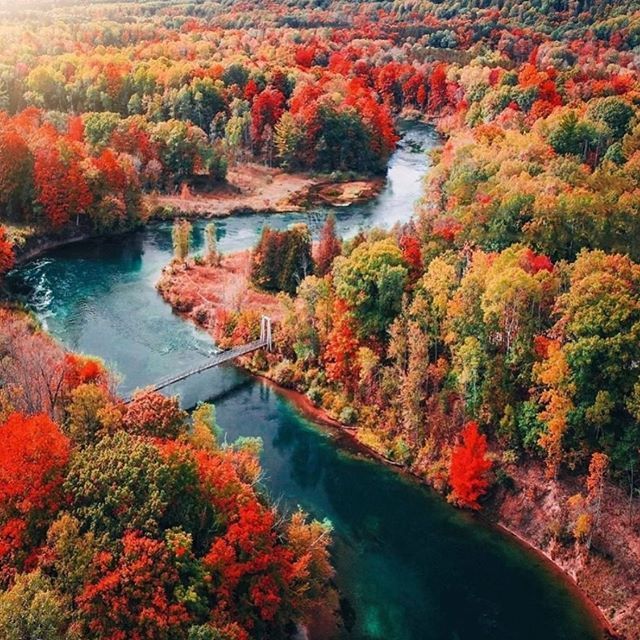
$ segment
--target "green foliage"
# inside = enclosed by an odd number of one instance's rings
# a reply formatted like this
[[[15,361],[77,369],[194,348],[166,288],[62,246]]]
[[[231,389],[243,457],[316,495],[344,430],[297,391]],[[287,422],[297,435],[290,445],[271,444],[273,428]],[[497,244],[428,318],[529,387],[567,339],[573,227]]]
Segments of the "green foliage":
[[[5,640],[65,640],[65,629],[70,617],[70,603],[56,591],[51,581],[38,570],[31,573],[18,575],[14,585],[6,591],[0,594],[0,639]]]
[[[175,220],[172,231],[172,237],[174,252],[174,258],[180,262],[184,262],[188,256],[190,251],[192,234],[192,224],[186,220]]]
[[[402,259],[402,253],[393,239],[389,238],[370,243],[366,242],[356,247],[348,257],[338,257],[334,262],[333,272],[336,291],[340,297],[353,303],[355,315],[359,323],[359,331],[362,336],[382,336],[400,310],[404,287],[407,279],[408,271]]]
[[[126,529],[137,530],[156,535],[172,501],[178,501],[176,477],[171,467],[162,457],[155,446],[125,432],[118,432],[78,451],[72,460],[64,487],[74,497],[69,511],[80,523],[82,530],[89,531],[98,537],[106,534],[115,539],[120,538]]]

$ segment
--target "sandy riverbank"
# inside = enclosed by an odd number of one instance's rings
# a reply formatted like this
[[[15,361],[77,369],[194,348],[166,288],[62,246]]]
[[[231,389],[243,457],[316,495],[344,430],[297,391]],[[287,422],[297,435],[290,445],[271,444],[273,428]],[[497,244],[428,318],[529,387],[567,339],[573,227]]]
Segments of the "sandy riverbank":
[[[297,212],[305,210],[314,205],[346,206],[373,198],[379,193],[384,183],[384,178],[377,177],[343,181],[334,180],[326,176],[314,176],[304,173],[288,173],[280,169],[252,163],[237,165],[229,169],[226,182],[210,192],[193,193],[188,190],[175,195],[152,195],[145,198],[151,212],[161,212],[155,215],[179,215],[187,217],[222,217],[240,213],[256,212],[265,213]]]

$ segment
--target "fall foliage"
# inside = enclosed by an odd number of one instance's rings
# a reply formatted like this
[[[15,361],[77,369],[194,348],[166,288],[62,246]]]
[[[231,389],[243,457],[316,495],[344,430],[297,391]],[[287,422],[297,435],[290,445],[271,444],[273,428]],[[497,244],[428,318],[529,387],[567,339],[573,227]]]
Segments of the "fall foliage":
[[[480,509],[478,500],[486,491],[489,485],[487,475],[492,466],[492,462],[487,456],[487,444],[486,437],[479,432],[477,422],[471,421],[463,428],[461,436],[462,442],[453,449],[451,458],[450,477],[450,482],[452,489],[452,500],[463,506],[473,509]]]

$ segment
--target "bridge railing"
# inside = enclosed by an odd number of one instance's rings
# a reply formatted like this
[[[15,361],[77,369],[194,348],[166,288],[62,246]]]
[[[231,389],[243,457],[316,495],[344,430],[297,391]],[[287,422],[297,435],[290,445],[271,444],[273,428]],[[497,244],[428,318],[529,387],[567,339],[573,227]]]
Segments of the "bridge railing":
[[[220,351],[199,366],[165,378],[147,387],[152,391],[158,391],[193,376],[252,352],[262,348],[266,348],[271,352],[273,345],[271,319],[267,316],[262,316],[260,323],[260,339],[225,350]],[[125,401],[130,402],[131,396]]]

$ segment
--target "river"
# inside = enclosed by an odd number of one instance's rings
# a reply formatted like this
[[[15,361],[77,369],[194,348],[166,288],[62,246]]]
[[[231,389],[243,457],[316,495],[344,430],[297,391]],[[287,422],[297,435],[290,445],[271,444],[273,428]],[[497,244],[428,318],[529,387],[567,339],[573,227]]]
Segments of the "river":
[[[329,518],[334,526],[333,558],[340,592],[343,623],[339,638],[354,640],[591,640],[599,637],[588,614],[566,586],[538,557],[468,514],[452,508],[435,494],[377,463],[336,446],[334,435],[306,420],[275,388],[231,366],[225,366],[185,381],[173,389],[188,408],[200,400],[212,400],[216,406],[218,421],[230,440],[240,436],[260,436],[264,443],[262,462],[265,473],[265,488],[284,509],[302,508],[316,518]],[[121,376],[120,389],[125,393],[206,359],[213,346],[207,335],[176,316],[155,292],[154,284],[171,255],[171,225],[161,224],[122,237],[84,242],[54,250],[14,271],[8,280],[12,291],[34,310],[48,330],[71,349],[100,356]],[[345,237],[371,225],[387,226],[409,219],[430,163],[424,152],[438,143],[433,130],[423,125],[410,125],[398,150],[390,159],[387,186],[374,202],[336,210],[339,231]],[[219,249],[229,251],[252,246],[265,223],[278,228],[307,219],[306,214],[254,215],[222,219],[217,222]],[[201,246],[204,223],[195,224],[195,245]],[[318,209],[314,216],[316,230],[328,210]]]

